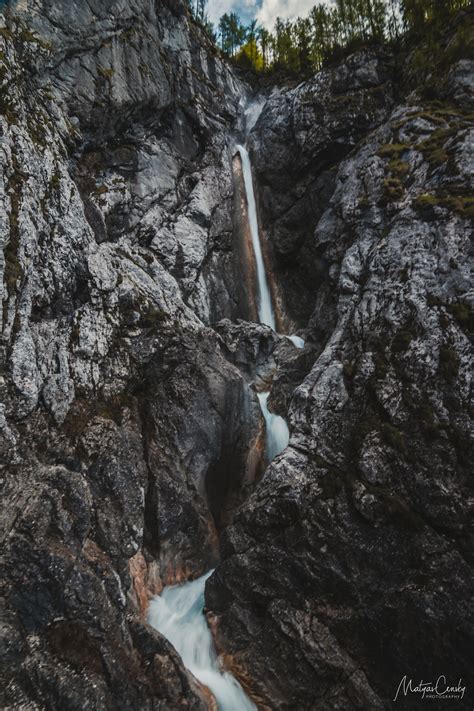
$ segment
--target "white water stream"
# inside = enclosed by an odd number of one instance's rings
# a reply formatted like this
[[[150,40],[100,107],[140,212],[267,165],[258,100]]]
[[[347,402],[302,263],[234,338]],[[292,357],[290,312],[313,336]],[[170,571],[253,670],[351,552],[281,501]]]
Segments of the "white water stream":
[[[285,419],[269,410],[267,404],[269,396],[269,391],[257,393],[260,405],[266,424],[266,451],[267,461],[269,462],[287,447],[289,440],[289,430]]]
[[[255,257],[257,272],[258,291],[257,298],[257,307],[259,319],[261,323],[269,326],[276,331],[276,325],[275,316],[272,304],[271,294],[267,279],[260,240],[255,196],[253,186],[252,170],[249,155],[245,147],[238,145],[237,150],[240,154],[242,165],[244,181],[247,199],[248,211],[248,216],[250,227],[252,243]]]
[[[248,698],[240,685],[232,675],[220,669],[212,637],[203,611],[205,582],[213,570],[198,579],[181,585],[166,587],[160,596],[155,596],[150,603],[148,615],[148,622],[169,640],[181,657],[185,666],[197,679],[211,690],[217,700],[219,711],[256,711],[256,707]]]
[[[257,309],[260,322],[267,325],[276,331],[276,320],[261,247],[255,196],[253,184],[252,170],[248,151],[242,145],[238,145],[236,150],[240,153],[248,208],[248,216],[257,270]],[[266,448],[267,460],[270,461],[288,445],[289,439],[289,431],[286,421],[280,416],[269,411],[268,406],[269,392],[260,392],[258,397],[266,425],[266,435],[267,441]],[[298,348],[304,348],[304,340],[297,336],[287,336]]]

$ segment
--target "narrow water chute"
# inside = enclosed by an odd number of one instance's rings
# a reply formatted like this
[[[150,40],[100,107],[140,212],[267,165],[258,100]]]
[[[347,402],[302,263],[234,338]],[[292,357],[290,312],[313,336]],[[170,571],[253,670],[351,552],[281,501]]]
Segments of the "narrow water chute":
[[[248,216],[257,272],[257,281],[258,291],[257,298],[258,314],[260,323],[270,326],[274,330],[276,330],[276,322],[272,302],[271,294],[266,274],[262,250],[260,241],[258,223],[256,203],[254,191],[251,165],[248,152],[244,146],[238,144],[237,149],[241,157],[243,174],[248,208]]]
[[[266,455],[269,462],[282,451],[286,448],[289,442],[289,430],[286,421],[280,416],[271,412],[268,408],[269,391],[257,393],[260,405],[266,424]]]
[[[290,335],[286,337],[298,348],[303,349],[305,345],[305,341],[300,337],[296,335]]]
[[[231,674],[220,669],[212,638],[204,612],[204,595],[205,583],[213,570],[198,579],[179,585],[165,587],[161,595],[153,598],[150,603],[148,615],[148,622],[169,640],[181,657],[185,666],[200,682],[209,688],[217,700],[219,711],[256,711],[256,707],[245,694],[241,686]]]

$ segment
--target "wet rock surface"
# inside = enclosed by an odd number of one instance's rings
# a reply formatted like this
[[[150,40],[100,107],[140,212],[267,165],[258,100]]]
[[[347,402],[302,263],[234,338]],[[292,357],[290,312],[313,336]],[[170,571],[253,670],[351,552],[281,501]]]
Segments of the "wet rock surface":
[[[249,138],[251,155],[257,179],[260,215],[271,250],[272,262],[280,288],[279,295],[287,325],[294,323],[304,327],[312,309],[319,281],[324,278],[327,264],[313,238],[314,228],[325,209],[334,189],[337,165],[369,131],[379,125],[387,117],[393,104],[392,59],[383,52],[363,52],[352,56],[341,65],[321,71],[312,79],[289,89],[275,89],[269,97]]]

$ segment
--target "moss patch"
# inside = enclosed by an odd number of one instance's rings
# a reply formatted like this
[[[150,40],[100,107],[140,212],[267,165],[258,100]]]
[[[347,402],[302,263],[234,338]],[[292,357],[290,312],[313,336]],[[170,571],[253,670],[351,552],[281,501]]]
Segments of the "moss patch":
[[[385,201],[389,202],[392,201],[397,201],[402,199],[404,192],[404,188],[400,180],[396,178],[391,177],[384,180],[383,185],[384,193],[383,193]]]
[[[436,194],[432,193],[425,193],[418,196],[413,200],[413,207],[428,216],[432,216],[433,211],[435,207],[443,208],[450,211],[455,212],[463,217],[470,219],[474,219],[474,195],[443,191]]]
[[[411,149],[411,146],[406,143],[389,143],[381,146],[378,151],[378,155],[384,158],[399,159],[402,154]]]
[[[454,380],[458,374],[460,365],[460,361],[458,356],[452,345],[448,344],[444,344],[440,349],[439,358],[439,368],[438,368],[440,375],[448,381]]]
[[[389,171],[396,176],[401,177],[405,176],[409,171],[410,167],[408,162],[397,159],[393,159],[389,162],[388,167]]]
[[[98,74],[102,77],[108,80],[109,80],[113,77],[114,73],[114,71],[111,67],[107,68],[103,67],[99,67],[98,70]]]

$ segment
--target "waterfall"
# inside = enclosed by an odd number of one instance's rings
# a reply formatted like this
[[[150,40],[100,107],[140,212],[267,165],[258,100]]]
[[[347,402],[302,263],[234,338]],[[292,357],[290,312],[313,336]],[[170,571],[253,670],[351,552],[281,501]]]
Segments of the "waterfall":
[[[255,125],[261,113],[266,102],[266,97],[261,97],[260,99],[249,102],[244,112],[245,124],[245,130],[248,135]]]
[[[150,603],[148,615],[148,622],[169,640],[181,657],[184,664],[200,682],[209,688],[217,700],[219,711],[256,711],[256,707],[248,698],[240,685],[232,675],[220,669],[211,634],[203,611],[205,582],[213,570],[198,579],[179,585],[165,587],[161,595],[154,597]]]
[[[300,337],[295,335],[287,336],[287,338],[299,349],[303,349],[305,345],[305,341]]]
[[[286,421],[280,416],[269,411],[268,406],[269,391],[257,393],[260,405],[266,424],[266,450],[267,460],[270,461],[288,446],[289,439],[289,430]]]
[[[149,623],[169,640],[180,656],[187,669],[214,694],[220,711],[256,711],[256,707],[247,697],[238,681],[228,672],[221,670],[204,612],[204,597],[205,583],[213,570],[198,579],[179,585],[165,587],[160,596],[155,596],[150,603],[148,618]],[[246,148],[240,145],[236,147],[241,158],[248,209],[248,216],[257,272],[257,300],[259,321],[276,331],[276,321],[260,241],[257,214],[250,159]],[[268,409],[269,390],[257,394],[266,425],[266,457],[269,462],[289,444],[289,430],[285,420]],[[287,336],[299,348],[304,348],[304,342],[299,336]],[[247,119],[249,123],[255,121],[261,106],[257,106]]]
[[[244,146],[238,144],[237,149],[241,157],[243,174],[248,208],[248,216],[257,272],[257,301],[259,321],[276,331],[276,321],[272,303],[271,294],[267,278],[260,240],[256,204],[250,159],[248,152]],[[269,411],[268,406],[269,392],[262,392],[257,395],[266,425],[266,450],[267,460],[270,461],[288,445],[289,439],[289,431],[285,419]],[[287,336],[297,348],[304,348],[304,342],[299,336]],[[255,110],[260,111],[261,105]]]
[[[257,215],[256,202],[254,192],[251,165],[249,155],[245,147],[238,145],[237,150],[240,154],[242,164],[243,174],[248,206],[248,216],[250,227],[252,243],[256,261],[258,290],[257,297],[258,315],[261,323],[269,326],[276,331],[276,322],[272,302],[270,289],[268,284],[260,241]]]

